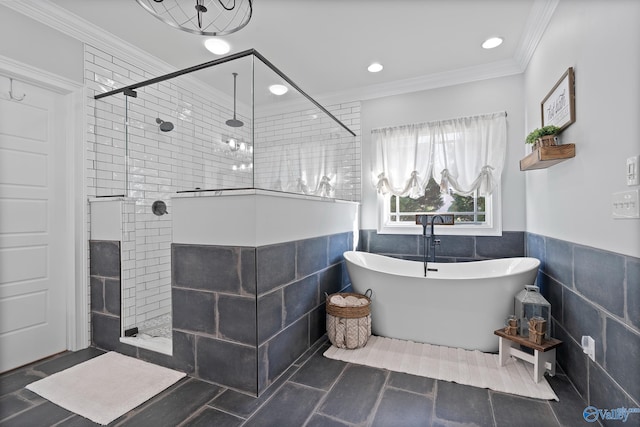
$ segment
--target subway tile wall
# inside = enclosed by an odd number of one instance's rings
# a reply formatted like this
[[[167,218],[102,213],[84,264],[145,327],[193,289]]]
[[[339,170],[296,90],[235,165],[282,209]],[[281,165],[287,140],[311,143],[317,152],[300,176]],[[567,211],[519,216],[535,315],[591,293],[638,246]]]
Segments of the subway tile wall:
[[[527,254],[542,260],[537,282],[543,294],[551,302],[554,336],[565,342],[558,350],[558,362],[567,373],[578,390],[589,404],[599,408],[640,407],[640,313],[640,259],[527,232],[526,239]],[[591,361],[581,348],[582,335],[591,335],[596,341],[596,361]]]
[[[255,184],[258,188],[335,197],[344,200],[360,201],[361,165],[359,137],[353,137],[343,128],[317,109],[309,109],[301,111],[271,115],[256,118],[256,139],[255,162],[259,167],[255,171]],[[360,131],[360,101],[327,107],[329,111],[358,135]],[[333,190],[325,195],[321,184],[323,176],[327,176]]]
[[[233,114],[233,105],[214,101],[221,98],[186,78],[179,78],[138,89],[137,99],[120,95],[94,100],[95,95],[155,77],[158,72],[123,60],[85,43],[85,81],[88,99],[88,124],[86,170],[88,197],[124,194],[132,198],[124,214],[123,263],[122,277],[124,305],[123,310],[125,329],[170,312],[171,307],[170,260],[171,216],[155,216],[150,209],[155,200],[163,200],[171,213],[171,195],[177,191],[197,188],[254,187],[249,158],[241,153],[231,153],[223,139],[230,131],[223,122]],[[283,114],[264,115],[255,121],[256,148],[254,162],[262,166],[256,167],[256,184],[275,189],[279,179],[283,189],[294,190],[297,184],[303,184],[315,191],[320,175],[329,175],[336,197],[360,201],[360,136],[345,138],[346,131],[337,128],[314,111],[306,110]],[[360,129],[360,102],[354,102],[325,107],[358,134]],[[302,183],[290,177],[291,173],[300,175],[300,165],[313,165],[309,156],[323,154],[330,160],[304,177]],[[251,121],[238,111],[238,118],[247,124],[235,131],[239,140],[250,141]],[[170,132],[160,132],[155,118],[173,122],[176,128]],[[319,145],[326,145],[324,154],[317,151]],[[125,118],[130,127],[126,136]],[[130,155],[126,158],[127,147]]]

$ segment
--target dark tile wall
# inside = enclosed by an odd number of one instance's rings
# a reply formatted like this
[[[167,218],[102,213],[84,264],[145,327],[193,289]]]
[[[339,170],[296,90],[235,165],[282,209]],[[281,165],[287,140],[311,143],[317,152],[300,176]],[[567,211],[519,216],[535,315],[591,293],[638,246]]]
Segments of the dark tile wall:
[[[338,292],[348,285],[343,263],[342,253],[351,247],[352,239],[348,233],[251,248],[173,244],[172,250],[173,304],[174,330],[193,336],[196,357],[195,376],[244,391],[259,394],[271,384],[299,357],[325,333],[324,293]]]
[[[92,343],[99,347],[117,345],[120,332],[121,281],[120,252],[120,241],[97,241],[90,241],[90,306],[92,330]],[[108,331],[116,331],[115,340],[112,333],[101,333]]]
[[[353,238],[351,232],[253,248],[172,244],[172,287],[173,357],[120,343],[120,243],[91,241],[91,288],[92,342],[98,348],[116,351],[186,372],[202,379],[254,394],[261,393],[289,368],[291,364],[325,334],[325,295],[343,290],[349,285],[342,253],[352,248]],[[113,275],[117,270],[117,276],[102,276],[106,272]]]
[[[138,348],[120,342],[121,328],[121,257],[119,241],[107,241],[89,240],[90,258],[90,304],[91,326],[91,342],[93,346],[100,349],[119,352],[131,356],[145,358],[140,356]],[[164,364],[168,366],[179,369],[175,364]],[[174,352],[175,350],[175,336],[174,338]]]
[[[640,301],[640,259],[527,232],[526,239],[527,254],[542,260],[537,282],[542,293],[551,303],[554,335],[565,343],[558,349],[558,362],[588,403],[602,409],[625,407],[640,407]],[[596,361],[591,361],[581,348],[582,335],[591,335],[596,341]]]
[[[442,243],[436,250],[436,258],[438,262],[461,262],[475,260],[525,256],[525,241],[524,232],[503,232],[503,236],[438,236]],[[377,234],[376,230],[360,230],[360,239],[357,250],[412,260],[421,260],[424,252],[423,235],[399,235]]]
[[[258,389],[260,393],[278,378],[300,355],[325,334],[326,330],[325,294],[339,292],[349,285],[342,253],[353,246],[353,237],[351,233],[339,234],[259,247],[256,252],[256,277],[258,294],[257,298],[259,362]]]

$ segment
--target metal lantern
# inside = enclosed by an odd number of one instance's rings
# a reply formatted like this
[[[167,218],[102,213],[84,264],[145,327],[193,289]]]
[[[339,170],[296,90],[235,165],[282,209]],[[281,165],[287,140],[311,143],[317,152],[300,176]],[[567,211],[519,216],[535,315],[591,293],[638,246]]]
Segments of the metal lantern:
[[[514,310],[516,316],[519,321],[519,334],[524,337],[529,337],[529,320],[535,317],[540,317],[546,321],[546,337],[550,337],[551,313],[551,304],[540,294],[538,286],[533,285],[527,285],[525,289],[518,293],[515,298]]]

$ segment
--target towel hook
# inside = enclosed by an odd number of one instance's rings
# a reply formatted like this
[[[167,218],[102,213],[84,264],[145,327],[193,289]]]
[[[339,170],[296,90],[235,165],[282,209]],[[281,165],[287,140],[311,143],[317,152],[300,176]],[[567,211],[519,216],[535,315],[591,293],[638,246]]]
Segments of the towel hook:
[[[22,93],[24,94],[20,97],[15,97],[13,94],[13,79],[11,78],[9,78],[10,82],[9,95],[12,100],[19,101],[23,101],[26,96],[26,94]]]

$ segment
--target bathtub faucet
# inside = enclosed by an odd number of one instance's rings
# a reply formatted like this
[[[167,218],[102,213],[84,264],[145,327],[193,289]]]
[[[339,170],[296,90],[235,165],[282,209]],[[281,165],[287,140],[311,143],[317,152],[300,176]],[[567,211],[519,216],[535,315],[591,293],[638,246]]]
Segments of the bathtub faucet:
[[[426,276],[428,271],[437,271],[437,268],[428,268],[427,262],[436,262],[436,247],[440,245],[441,241],[437,239],[434,233],[434,227],[437,218],[439,224],[446,225],[454,225],[454,216],[449,214],[439,215],[418,214],[416,217],[416,224],[420,224],[423,228],[424,248],[423,260],[424,266],[424,275]],[[430,222],[430,233],[427,237],[427,228]],[[429,221],[429,217],[431,217],[431,221]]]
[[[437,217],[440,221],[441,224],[445,222],[444,218],[440,215],[434,215],[431,219],[431,224],[429,240],[430,248],[429,255],[430,253],[430,262],[436,262],[436,247],[439,246],[441,242],[440,239],[437,239],[434,233],[434,225]]]

